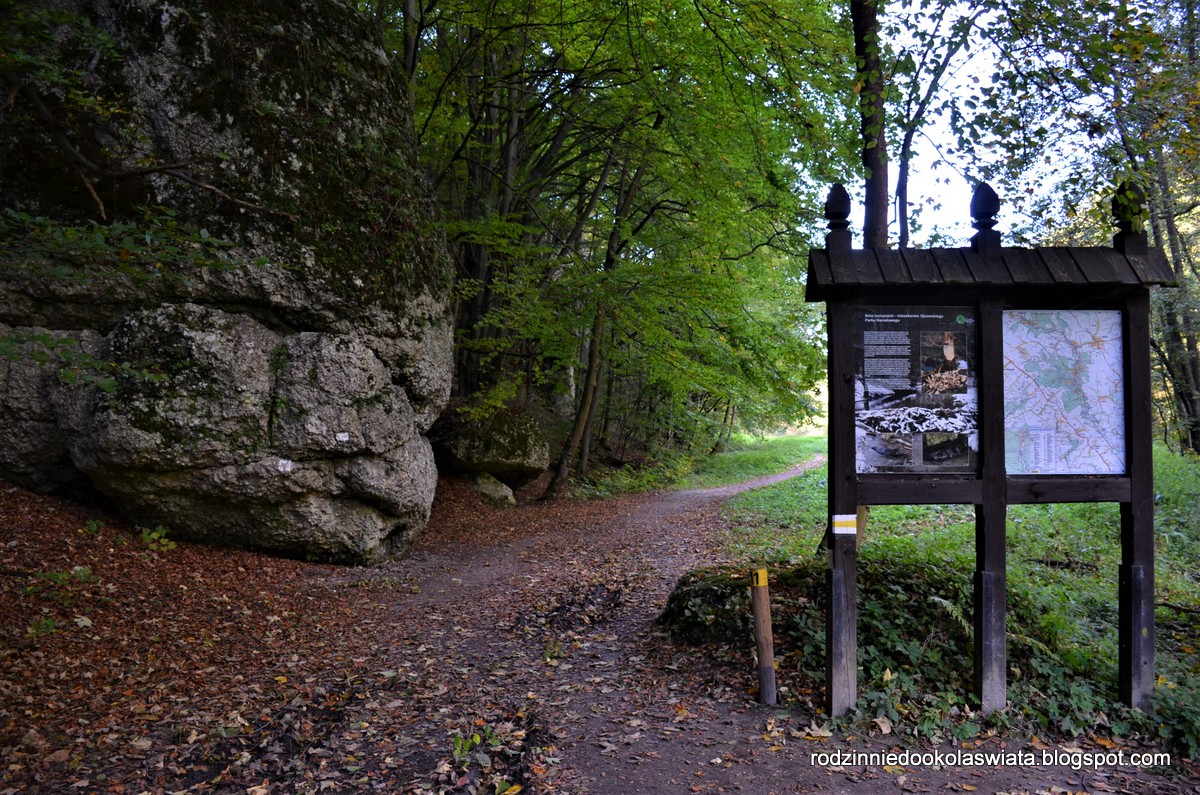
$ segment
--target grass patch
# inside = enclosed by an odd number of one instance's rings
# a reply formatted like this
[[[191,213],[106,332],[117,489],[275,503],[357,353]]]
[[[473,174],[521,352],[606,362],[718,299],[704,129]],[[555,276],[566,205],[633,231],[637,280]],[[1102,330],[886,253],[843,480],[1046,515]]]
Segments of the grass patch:
[[[984,719],[974,712],[971,691],[971,585],[974,562],[974,518],[971,506],[889,506],[872,508],[859,557],[859,628],[860,700],[846,722],[857,730],[878,731],[880,718],[897,734],[943,741],[1003,728],[1064,738],[1086,735],[1152,737],[1189,759],[1200,757],[1200,633],[1197,629],[1200,592],[1196,572],[1200,551],[1200,460],[1156,449],[1157,525],[1157,688],[1151,717],[1117,703],[1117,567],[1120,560],[1119,513],[1115,504],[1010,506],[1008,517],[1008,620],[1009,708]],[[727,545],[739,564],[733,569],[694,572],[682,581],[663,616],[677,636],[699,642],[747,645],[751,624],[745,595],[749,568],[765,565],[772,568],[772,595],[781,678],[791,677],[791,697],[821,692],[824,676],[824,554],[817,551],[826,523],[827,472],[823,466],[790,481],[745,493],[726,504],[732,526]]]
[[[714,455],[695,457],[677,453],[644,464],[597,470],[589,477],[576,484],[575,495],[587,498],[606,498],[621,494],[645,492],[663,488],[686,489],[713,488],[780,473],[798,465],[816,455],[825,453],[827,440],[823,437],[789,435],[776,437],[760,438],[746,436],[736,437],[725,452]]]
[[[783,472],[819,454],[824,456],[826,449],[826,439],[822,437],[788,435],[761,439],[742,439],[727,451],[703,460],[694,471],[676,481],[675,486],[687,489],[718,487]]]
[[[693,471],[697,462],[687,455],[676,453],[650,462],[626,465],[621,467],[597,468],[587,477],[575,482],[572,492],[573,497],[587,499],[601,499],[614,497],[624,494],[636,494],[667,488]]]

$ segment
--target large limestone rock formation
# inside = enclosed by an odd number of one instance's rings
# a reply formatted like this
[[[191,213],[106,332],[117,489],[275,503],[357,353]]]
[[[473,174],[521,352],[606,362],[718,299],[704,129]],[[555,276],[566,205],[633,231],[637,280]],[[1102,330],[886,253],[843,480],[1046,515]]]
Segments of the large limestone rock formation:
[[[174,535],[333,561],[371,563],[402,547],[428,518],[437,472],[425,434],[446,403],[451,373],[447,259],[417,170],[405,92],[379,43],[351,5],[334,0],[211,3],[198,0],[80,0],[55,4],[74,14],[68,18],[33,15],[22,24],[54,35],[19,39],[62,71],[35,69],[0,75],[4,96],[12,99],[0,122],[0,275],[0,476],[36,489],[68,493],[94,486],[140,524],[165,526]],[[99,101],[80,104],[78,87]]]

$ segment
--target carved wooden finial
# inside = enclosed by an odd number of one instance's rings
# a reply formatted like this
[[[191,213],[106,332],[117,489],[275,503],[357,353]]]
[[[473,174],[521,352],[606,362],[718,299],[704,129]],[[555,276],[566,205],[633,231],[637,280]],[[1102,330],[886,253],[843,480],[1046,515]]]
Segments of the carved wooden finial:
[[[986,183],[980,183],[974,191],[970,205],[970,213],[973,220],[972,227],[978,231],[971,239],[971,249],[977,253],[999,249],[1001,245],[1001,234],[993,229],[997,222],[996,216],[1000,208],[1000,200],[995,191]]]
[[[849,216],[851,208],[851,198],[843,185],[839,183],[832,186],[824,206],[824,215],[828,222],[828,232],[826,236],[826,247],[828,251],[848,252],[851,248],[852,234],[849,230]]]
[[[1118,232],[1113,239],[1113,247],[1124,254],[1146,254],[1149,247],[1145,228],[1146,212],[1145,208],[1146,196],[1141,187],[1136,182],[1124,181],[1118,185],[1111,204]]]

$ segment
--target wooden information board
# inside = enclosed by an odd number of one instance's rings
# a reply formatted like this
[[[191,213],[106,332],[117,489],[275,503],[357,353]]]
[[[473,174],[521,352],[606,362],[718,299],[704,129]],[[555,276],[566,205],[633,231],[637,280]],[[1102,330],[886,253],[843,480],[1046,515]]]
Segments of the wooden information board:
[[[856,557],[868,505],[972,503],[977,518],[973,610],[975,690],[985,712],[1005,707],[1006,697],[1005,578],[1008,504],[1104,501],[1120,503],[1122,559],[1119,574],[1119,688],[1126,703],[1147,710],[1153,687],[1153,492],[1151,451],[1150,288],[1175,283],[1170,267],[1128,217],[1119,217],[1113,248],[1006,248],[993,228],[1000,200],[983,184],[971,202],[976,234],[968,248],[916,250],[853,249],[848,228],[849,196],[836,185],[826,205],[826,248],[810,251],[806,298],[826,302],[829,334],[829,552],[827,630],[827,705],[836,717],[852,707],[857,698]]]

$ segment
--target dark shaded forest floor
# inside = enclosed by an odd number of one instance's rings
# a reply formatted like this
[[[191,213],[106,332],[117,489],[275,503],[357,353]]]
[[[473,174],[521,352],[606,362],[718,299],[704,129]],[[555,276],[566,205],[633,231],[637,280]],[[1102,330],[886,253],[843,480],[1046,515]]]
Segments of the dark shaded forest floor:
[[[1200,780],[1186,763],[1162,776],[1120,764],[1076,772],[1065,766],[822,766],[810,757],[827,751],[904,749],[891,737],[830,736],[814,706],[821,696],[781,670],[781,685],[789,687],[786,708],[764,708],[753,702],[754,670],[749,648],[716,656],[672,643],[653,622],[677,579],[685,570],[720,561],[721,502],[750,485],[592,501],[524,502],[515,509],[492,509],[462,483],[448,478],[440,486],[433,519],[408,558],[371,569],[337,568],[165,541],[99,510],[35,495],[0,481],[0,792],[233,792],[254,794],[303,792],[798,793],[980,791],[1017,793],[1200,792]],[[966,750],[1134,753],[1150,749],[991,736]]]

